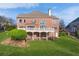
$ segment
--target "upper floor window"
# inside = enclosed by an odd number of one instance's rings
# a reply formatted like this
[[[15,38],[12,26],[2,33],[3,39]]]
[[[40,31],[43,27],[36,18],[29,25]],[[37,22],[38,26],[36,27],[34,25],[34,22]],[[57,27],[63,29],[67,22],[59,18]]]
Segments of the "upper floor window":
[[[20,18],[19,22],[21,23],[22,21]]]
[[[46,22],[43,20],[41,20],[40,23],[40,28],[46,28]]]
[[[72,32],[75,32],[76,30],[76,28],[74,27],[72,27]]]
[[[25,18],[24,20],[24,24],[26,22]]]
[[[46,22],[43,20],[41,20],[40,23],[40,25],[46,25]]]
[[[36,21],[34,20],[32,20],[32,25],[34,25]]]

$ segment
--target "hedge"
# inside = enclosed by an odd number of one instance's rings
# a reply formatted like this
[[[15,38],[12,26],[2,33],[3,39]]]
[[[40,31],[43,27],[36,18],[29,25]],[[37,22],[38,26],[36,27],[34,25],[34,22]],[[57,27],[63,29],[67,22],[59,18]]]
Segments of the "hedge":
[[[11,38],[11,39],[16,40],[25,40],[25,39],[27,35],[26,31],[25,30],[15,29],[13,31],[12,29],[9,33],[9,34]]]

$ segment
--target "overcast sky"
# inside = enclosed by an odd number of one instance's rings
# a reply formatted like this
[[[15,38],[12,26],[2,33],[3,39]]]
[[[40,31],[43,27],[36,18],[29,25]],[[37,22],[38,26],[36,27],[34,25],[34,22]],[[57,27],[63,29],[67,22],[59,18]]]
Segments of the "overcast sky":
[[[0,15],[1,15],[12,18],[12,19],[16,20],[16,15],[23,13],[29,13],[33,11],[33,10],[37,10],[45,13],[48,13],[48,9],[51,8],[52,10],[52,15],[56,16],[61,19],[64,20],[65,24],[66,25],[67,25],[72,21],[78,17],[79,17],[79,4],[77,3],[73,3],[75,4],[71,3],[70,4],[68,3],[64,4],[66,3],[61,4],[63,3],[41,3],[43,4],[36,3],[38,4],[28,3],[29,4],[25,3],[0,3]]]

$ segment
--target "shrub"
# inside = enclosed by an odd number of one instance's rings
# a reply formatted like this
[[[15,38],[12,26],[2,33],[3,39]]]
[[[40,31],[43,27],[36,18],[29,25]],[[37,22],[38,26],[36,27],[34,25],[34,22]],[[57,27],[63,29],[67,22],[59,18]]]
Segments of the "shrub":
[[[25,30],[21,30],[15,29],[13,31],[12,29],[9,33],[9,34],[11,37],[11,39],[18,40],[25,40],[26,36],[26,34],[27,34]]]
[[[65,32],[60,32],[59,35],[62,36],[66,36],[68,34]]]

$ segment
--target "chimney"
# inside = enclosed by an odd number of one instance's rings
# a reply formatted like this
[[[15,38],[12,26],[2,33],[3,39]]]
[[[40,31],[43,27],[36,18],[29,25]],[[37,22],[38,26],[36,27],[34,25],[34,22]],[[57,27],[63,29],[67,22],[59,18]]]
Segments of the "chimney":
[[[48,11],[49,16],[52,16],[52,10],[50,8]]]

